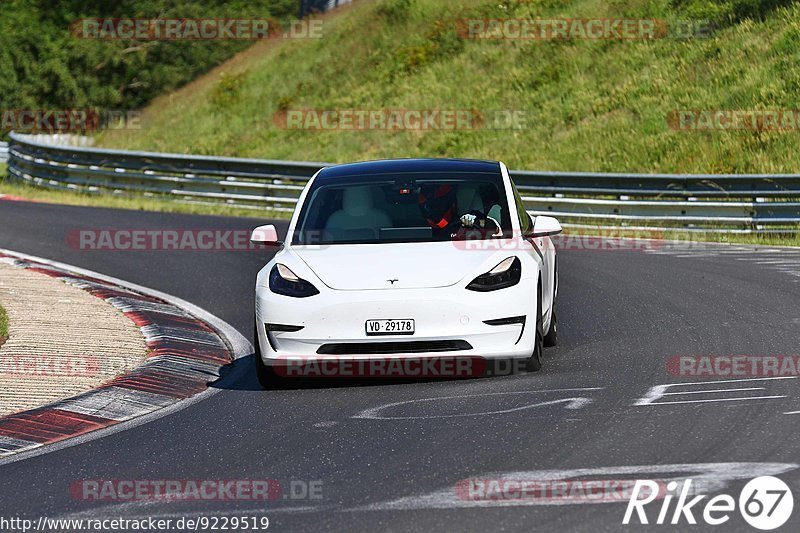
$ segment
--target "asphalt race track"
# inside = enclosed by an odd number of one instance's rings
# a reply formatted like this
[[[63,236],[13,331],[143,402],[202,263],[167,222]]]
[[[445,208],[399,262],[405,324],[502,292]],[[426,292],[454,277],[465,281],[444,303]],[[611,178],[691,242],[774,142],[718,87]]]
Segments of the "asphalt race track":
[[[225,385],[226,390],[180,412],[104,438],[0,467],[0,512],[1,516],[96,517],[269,516],[271,530],[499,531],[613,531],[646,529],[639,525],[622,526],[625,503],[476,502],[452,496],[459,480],[504,476],[552,478],[580,468],[579,476],[613,479],[691,477],[706,479],[715,492],[737,495],[748,478],[775,472],[796,491],[800,486],[798,423],[800,395],[797,378],[704,384],[708,379],[673,376],[666,370],[670,357],[686,355],[798,355],[800,328],[800,253],[783,250],[755,251],[714,247],[694,253],[568,250],[560,252],[559,347],[546,350],[542,372],[487,379],[437,382],[342,384],[324,382],[298,390],[260,391],[252,373]],[[188,229],[250,229],[261,221],[235,218],[190,216],[0,201],[0,247],[68,263],[166,292],[202,307],[251,337],[254,277],[268,256],[255,252],[109,252],[76,250],[67,244],[66,235],[75,228]],[[281,499],[270,504],[243,502],[87,502],[70,496],[69,484],[81,479],[277,479],[283,484],[322,482],[322,499]],[[754,531],[736,512],[723,530]],[[653,397],[651,387],[676,383],[667,396]],[[679,526],[650,526],[647,530],[701,530],[681,522]],[[800,531],[799,512],[782,529]],[[653,522],[660,503],[647,508]]]

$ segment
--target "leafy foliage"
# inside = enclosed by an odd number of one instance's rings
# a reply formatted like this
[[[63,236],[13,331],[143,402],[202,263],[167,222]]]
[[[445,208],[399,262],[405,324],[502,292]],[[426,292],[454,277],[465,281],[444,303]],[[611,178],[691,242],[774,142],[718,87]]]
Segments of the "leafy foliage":
[[[48,0],[12,0],[3,4],[0,22],[0,107],[7,109],[33,108],[42,109],[59,109],[72,108],[131,109],[141,107],[157,95],[183,85],[248,46],[250,41],[221,40],[205,41],[153,41],[80,39],[70,34],[69,24],[81,18],[273,18],[287,20],[297,16],[300,0],[185,0],[178,2],[163,0],[63,0],[59,2]]]

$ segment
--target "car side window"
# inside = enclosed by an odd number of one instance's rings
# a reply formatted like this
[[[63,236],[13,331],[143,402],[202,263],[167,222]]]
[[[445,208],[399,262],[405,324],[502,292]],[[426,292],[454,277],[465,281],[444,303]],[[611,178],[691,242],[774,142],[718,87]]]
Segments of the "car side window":
[[[516,187],[512,183],[512,187],[520,224],[521,231],[523,235],[529,234],[533,229],[533,222],[524,205],[520,195]]]

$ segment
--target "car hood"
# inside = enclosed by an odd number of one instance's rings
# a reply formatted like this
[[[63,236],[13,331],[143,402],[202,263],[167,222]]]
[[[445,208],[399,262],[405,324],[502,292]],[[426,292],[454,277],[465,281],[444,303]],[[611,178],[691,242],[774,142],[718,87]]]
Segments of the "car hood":
[[[302,260],[319,278],[328,287],[338,290],[380,290],[445,287],[455,285],[467,275],[477,276],[483,272],[477,270],[493,256],[498,255],[498,249],[484,250],[466,249],[457,242],[442,242],[386,244],[362,244],[356,245],[340,244],[321,247],[292,247],[291,252]],[[489,264],[485,270],[493,268],[496,264]],[[505,257],[499,257],[498,263]]]

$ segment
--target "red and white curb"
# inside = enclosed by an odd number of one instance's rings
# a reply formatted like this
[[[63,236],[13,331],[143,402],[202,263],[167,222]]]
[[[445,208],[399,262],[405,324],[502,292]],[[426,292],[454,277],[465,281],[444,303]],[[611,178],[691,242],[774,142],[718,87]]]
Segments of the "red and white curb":
[[[0,200],[5,201],[29,202],[35,202],[32,200],[28,200],[24,198],[5,194],[0,194]]]
[[[238,358],[252,353],[252,346],[230,326],[195,306],[171,296],[75,267],[0,249],[0,261],[45,274],[82,289],[118,308],[141,329],[149,349],[148,356],[142,365],[98,388],[73,397],[30,410],[0,417],[0,465],[13,455],[36,450],[95,432],[100,436],[119,426],[132,427],[131,422],[142,419],[142,423],[172,412],[189,399],[205,396],[219,389],[209,389],[209,384],[220,379],[220,369]]]

